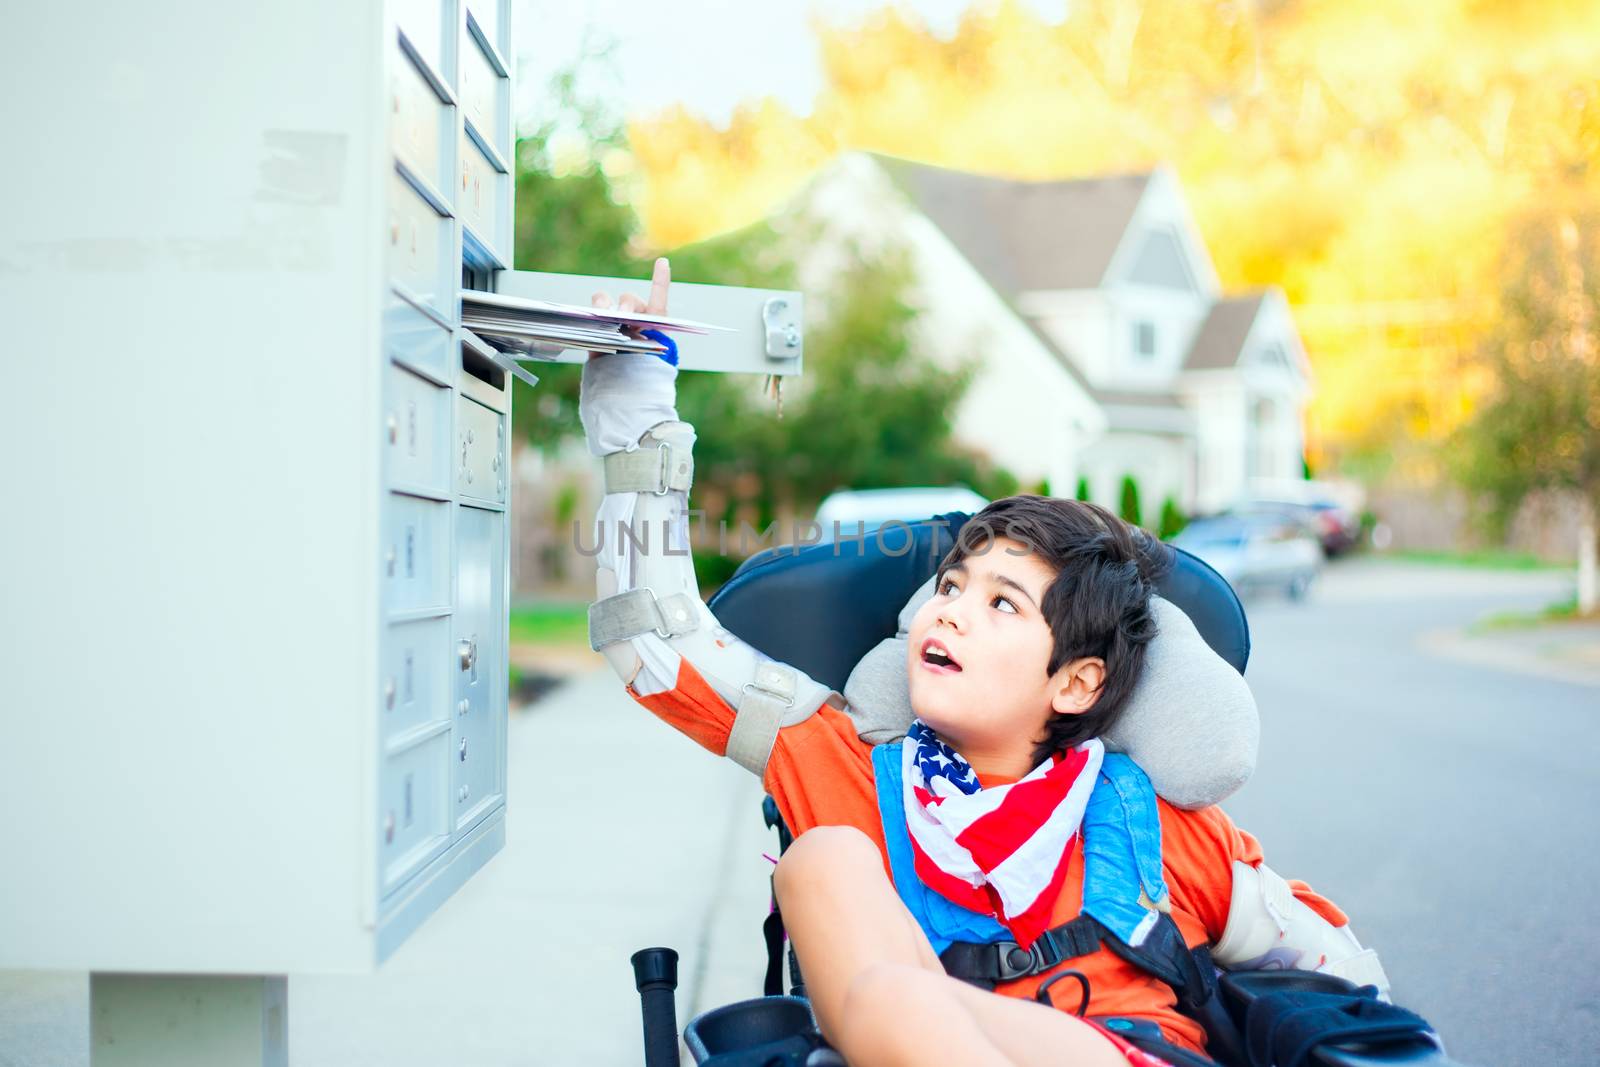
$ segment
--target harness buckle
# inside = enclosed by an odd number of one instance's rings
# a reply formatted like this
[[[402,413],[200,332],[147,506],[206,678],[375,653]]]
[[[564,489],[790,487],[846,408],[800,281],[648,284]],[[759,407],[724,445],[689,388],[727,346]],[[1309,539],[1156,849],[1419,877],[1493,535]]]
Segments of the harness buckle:
[[[1041,936],[1026,950],[1012,940],[994,943],[999,982],[1006,982],[1041,973],[1060,961],[1060,957],[1049,943],[1048,936]]]

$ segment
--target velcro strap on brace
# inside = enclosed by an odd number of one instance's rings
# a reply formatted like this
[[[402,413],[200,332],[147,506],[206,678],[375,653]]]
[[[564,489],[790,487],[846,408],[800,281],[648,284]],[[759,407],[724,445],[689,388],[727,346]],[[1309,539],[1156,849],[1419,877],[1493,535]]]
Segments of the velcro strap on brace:
[[[743,687],[734,723],[728,739],[726,756],[761,778],[776,740],[783,715],[794,706],[799,676],[793,668],[775,661],[767,661],[757,667],[755,680]]]
[[[607,454],[602,460],[606,493],[646,492],[662,495],[673,490],[689,491],[693,477],[693,463],[692,450],[675,446],[663,440],[652,447],[647,443],[638,449]]]
[[[639,588],[602,599],[591,604],[588,611],[590,646],[597,651],[608,645],[652,632],[666,639],[694,631],[699,626],[698,605],[688,594],[674,594],[658,600],[649,588]]]

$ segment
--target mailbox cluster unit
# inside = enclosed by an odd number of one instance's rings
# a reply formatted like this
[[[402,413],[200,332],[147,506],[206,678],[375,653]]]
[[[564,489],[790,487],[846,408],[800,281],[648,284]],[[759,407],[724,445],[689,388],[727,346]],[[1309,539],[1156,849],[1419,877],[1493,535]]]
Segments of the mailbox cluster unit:
[[[393,170],[388,225],[390,294],[384,324],[382,581],[384,618],[380,638],[377,825],[379,956],[503,842],[507,664],[508,528],[506,518],[510,380],[507,362],[459,326],[459,286],[511,266],[511,100],[508,62],[509,0],[408,0],[395,6],[396,23],[386,57]]]
[[[523,368],[460,326],[461,287],[577,304],[619,281],[511,270],[513,199],[509,0],[276,0],[271,5],[154,0],[145,4],[29,5],[0,75],[6,140],[37,163],[0,168],[0,198],[16,207],[0,226],[0,277],[7,383],[0,391],[0,494],[13,505],[0,529],[0,827],[0,968],[90,970],[95,1019],[152,1027],[150,1062],[175,1062],[167,1020],[192,1015],[192,980],[210,979],[220,1003],[248,984],[250,1011],[219,1012],[216,1026],[281,1045],[284,974],[371,971],[499,849],[505,839],[511,382]],[[802,372],[801,294],[674,283],[672,313],[735,328],[694,339],[694,368],[770,375]],[[138,1060],[136,1043],[98,1039]]]
[[[407,0],[329,5],[304,0],[245,7],[165,0],[100,8],[88,33],[69,8],[36,7],[37,44],[1,77],[15,100],[73,69],[50,108],[19,108],[15,137],[49,158],[80,159],[86,134],[98,149],[91,166],[10,168],[0,187],[33,209],[7,226],[0,254],[15,348],[35,369],[25,389],[7,390],[0,441],[27,467],[5,466],[8,498],[31,497],[30,518],[7,530],[7,712],[32,707],[25,742],[0,744],[7,809],[3,845],[9,873],[0,880],[0,967],[252,974],[371,970],[504,842],[507,695],[508,445],[513,364],[459,327],[459,287],[489,287],[512,262],[512,142],[509,0]],[[47,659],[22,654],[23,632],[52,633]]]

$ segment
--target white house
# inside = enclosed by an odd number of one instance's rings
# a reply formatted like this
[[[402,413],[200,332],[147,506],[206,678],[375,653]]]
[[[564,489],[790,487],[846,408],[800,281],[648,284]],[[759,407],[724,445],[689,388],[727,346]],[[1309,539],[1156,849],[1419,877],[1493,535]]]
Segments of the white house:
[[[1140,485],[1147,523],[1168,496],[1189,513],[1217,510],[1240,498],[1252,480],[1298,478],[1302,470],[1302,414],[1310,386],[1309,366],[1283,294],[1276,288],[1225,298],[1173,172],[1164,166],[1146,174],[1068,181],[1028,182],[973,175],[874,155],[844,155],[813,181],[785,216],[805,220],[808,250],[800,279],[809,292],[826,292],[826,278],[848,257],[892,241],[909,249],[918,279],[922,347],[937,361],[979,357],[980,370],[957,415],[955,436],[1030,484],[1046,478],[1056,494],[1067,495],[1085,477],[1093,500],[1115,508],[1125,475]]]

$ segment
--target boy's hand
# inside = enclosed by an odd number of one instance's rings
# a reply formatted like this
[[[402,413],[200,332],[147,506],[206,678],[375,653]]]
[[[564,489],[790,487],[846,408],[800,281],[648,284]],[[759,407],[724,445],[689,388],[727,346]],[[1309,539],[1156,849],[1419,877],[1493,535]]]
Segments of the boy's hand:
[[[648,301],[642,301],[632,293],[622,293],[617,302],[618,310],[625,312],[643,312],[649,314],[666,315],[668,308],[668,295],[670,284],[670,264],[666,257],[656,259],[654,264]],[[608,309],[612,306],[611,297],[602,291],[592,295],[591,303],[595,308]],[[639,333],[636,327],[625,326],[624,330],[629,336],[637,338]],[[590,360],[601,358],[608,354],[595,352],[590,354]]]
[[[633,352],[592,355],[584,365],[579,411],[590,452],[598,457],[636,447],[641,437],[653,427],[678,418],[675,406],[675,381],[677,368],[653,354]],[[665,258],[656,260],[648,303],[631,294],[623,294],[618,303],[620,310],[662,314],[666,312],[671,269]],[[609,308],[612,300],[604,294],[595,294],[592,302],[595,307]]]

